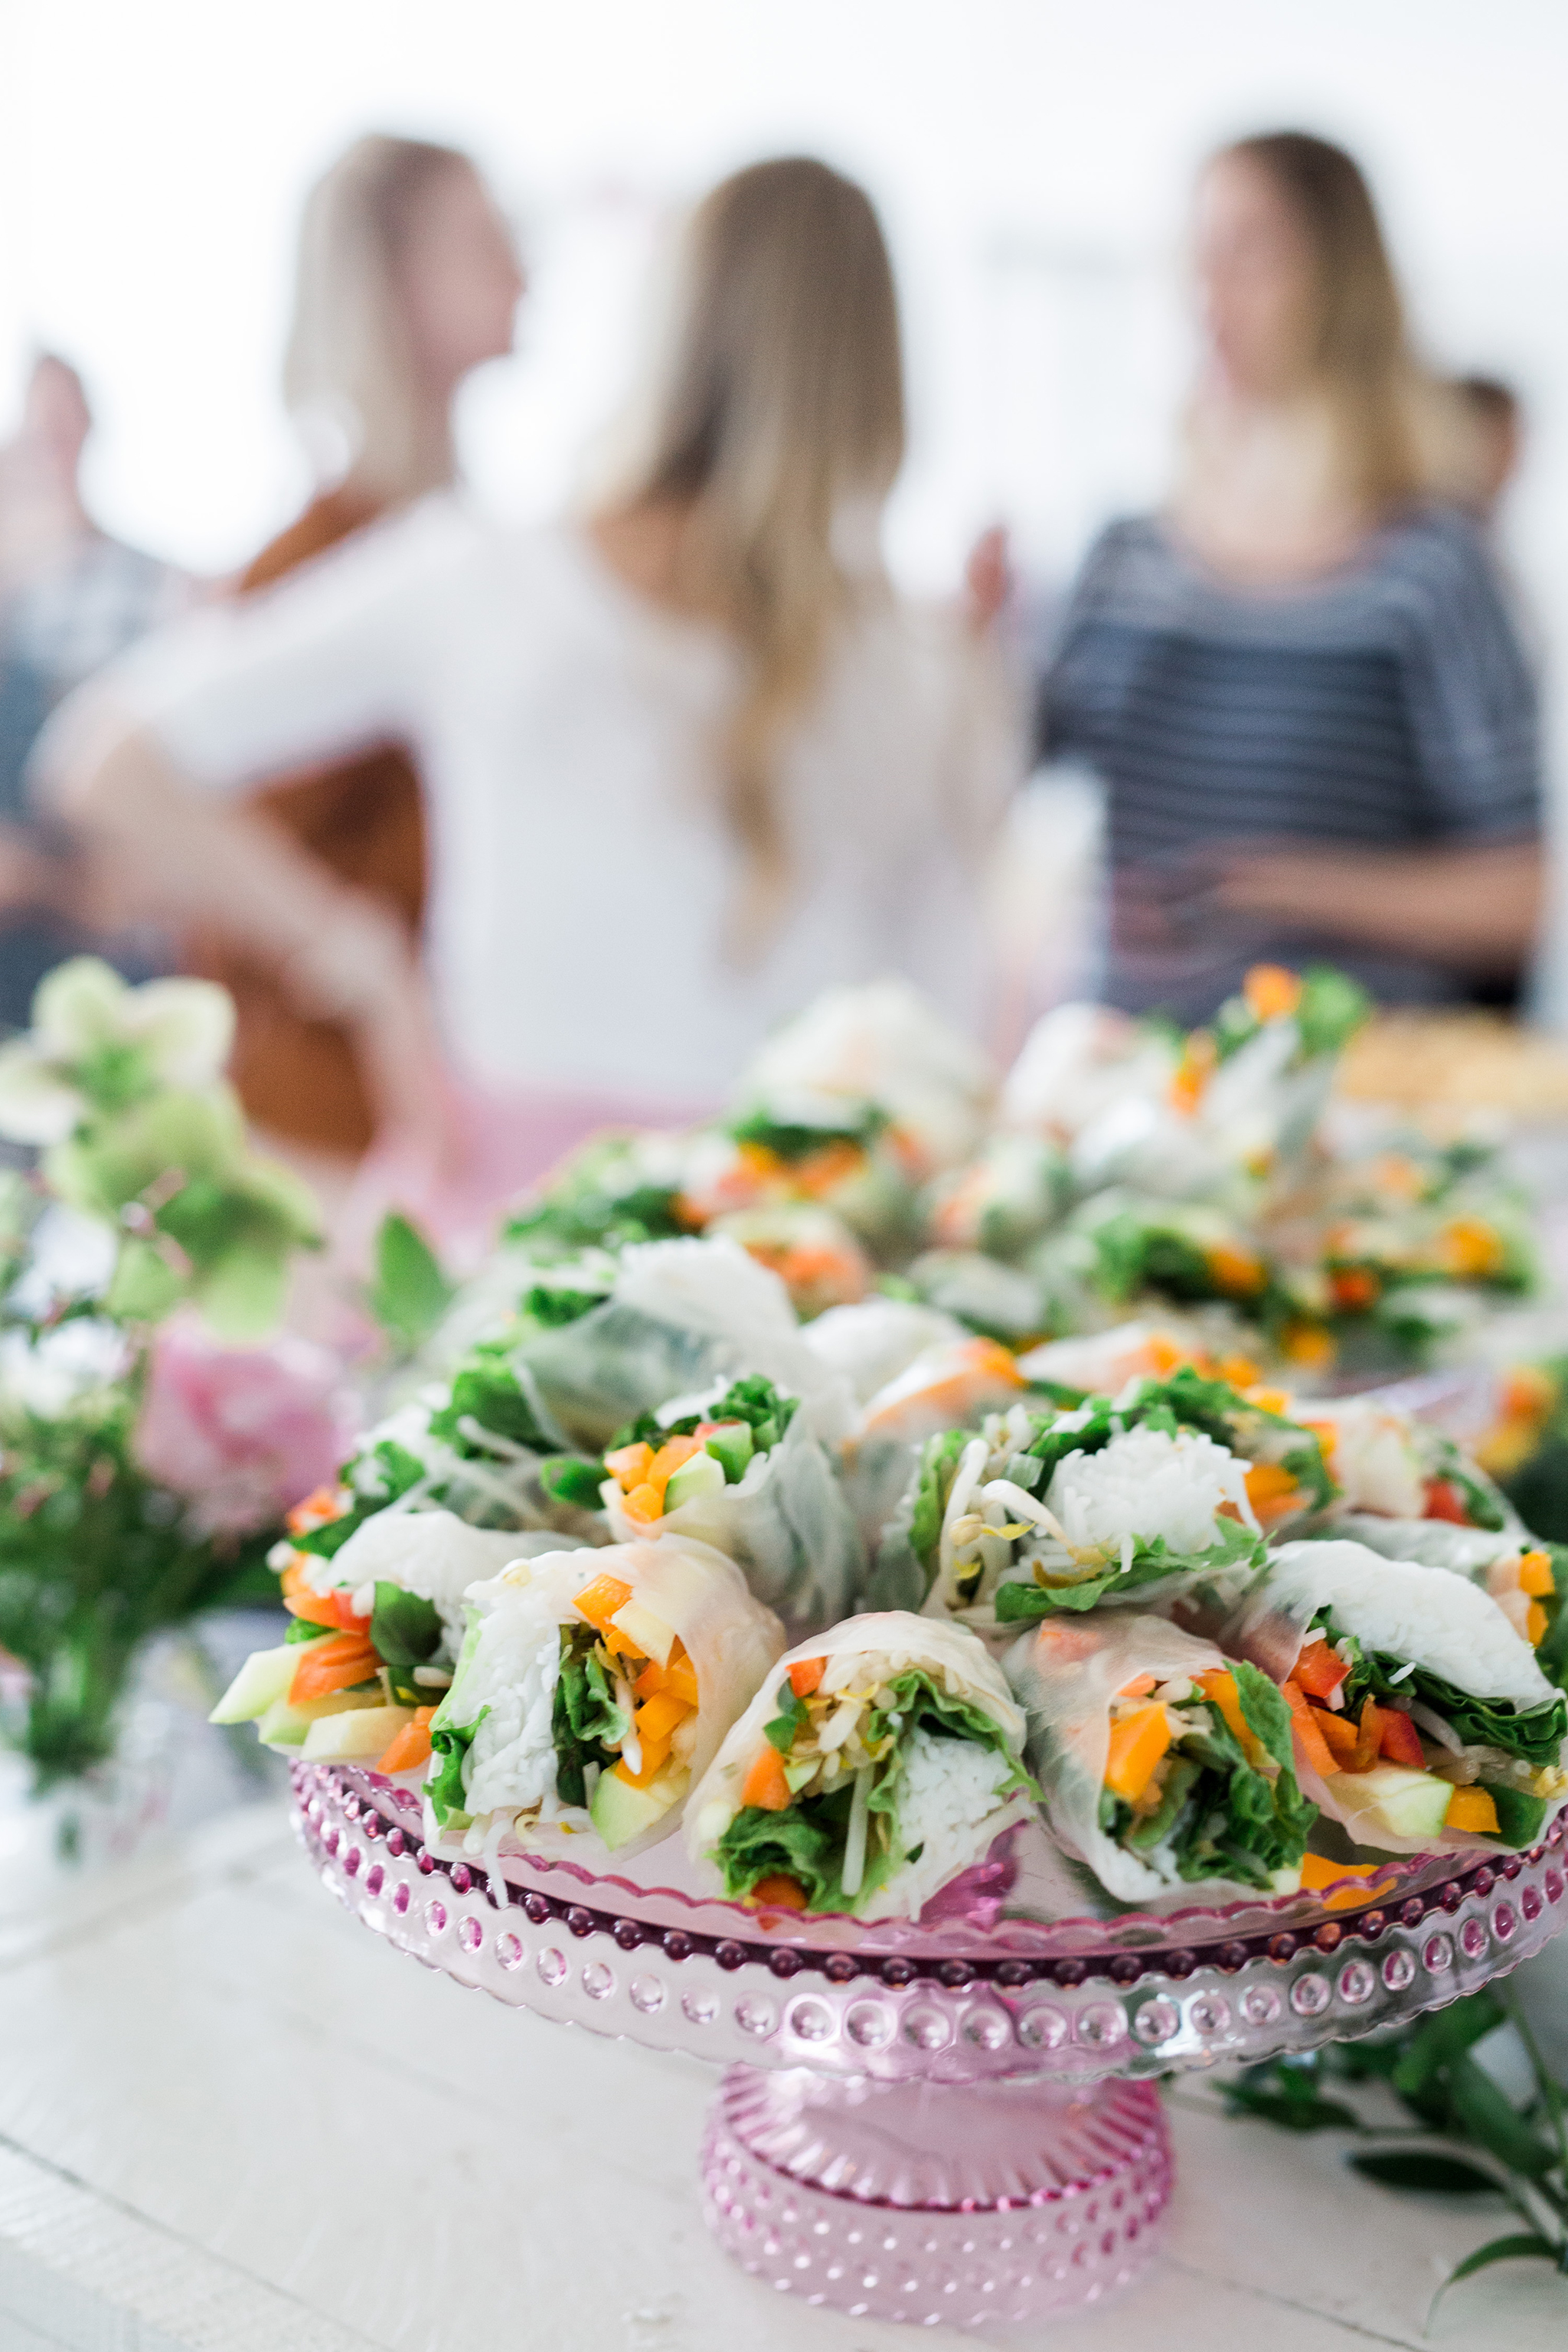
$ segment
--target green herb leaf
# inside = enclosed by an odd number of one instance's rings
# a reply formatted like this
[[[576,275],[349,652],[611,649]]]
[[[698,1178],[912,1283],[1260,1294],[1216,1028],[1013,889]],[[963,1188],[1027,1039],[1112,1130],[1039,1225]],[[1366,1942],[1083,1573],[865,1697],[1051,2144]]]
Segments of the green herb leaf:
[[[366,1301],[374,1318],[390,1336],[410,1351],[418,1346],[437,1326],[451,1300],[455,1286],[447,1280],[432,1248],[408,1219],[394,1212],[384,1219],[374,1244],[374,1278]]]

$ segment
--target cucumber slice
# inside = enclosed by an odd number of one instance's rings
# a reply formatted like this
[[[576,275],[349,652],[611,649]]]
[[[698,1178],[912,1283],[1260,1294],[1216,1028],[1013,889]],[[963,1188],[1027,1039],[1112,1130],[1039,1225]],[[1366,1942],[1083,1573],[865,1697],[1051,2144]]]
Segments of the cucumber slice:
[[[381,1707],[383,1702],[379,1683],[374,1691],[338,1693],[298,1707],[292,1706],[285,1696],[274,1704],[258,1721],[258,1734],[264,1743],[289,1752],[300,1749],[310,1726],[326,1717]]]
[[[594,1825],[607,1849],[614,1851],[643,1833],[673,1810],[679,1783],[676,1775],[659,1774],[646,1790],[631,1786],[613,1769],[605,1769],[599,1776],[589,1808]]]
[[[725,1483],[739,1484],[755,1451],[751,1426],[743,1422],[723,1424],[705,1440],[706,1454],[720,1463]]]
[[[383,1706],[345,1712],[338,1716],[321,1718],[308,1727],[301,1750],[304,1760],[373,1762],[384,1753],[400,1730],[412,1720],[413,1709]]]
[[[306,1645],[297,1642],[249,1654],[207,1719],[215,1725],[230,1726],[256,1720],[286,1696]]]
[[[1440,1835],[1453,1790],[1450,1783],[1431,1774],[1385,1763],[1363,1773],[1334,1773],[1325,1782],[1342,1810],[1345,1825],[1353,1841],[1377,1848],[1381,1838],[1420,1839]]]
[[[721,1460],[710,1452],[705,1450],[693,1455],[675,1471],[669,1479],[665,1494],[665,1512],[667,1516],[702,1495],[722,1491],[727,1482],[725,1467]]]
[[[663,1666],[667,1664],[672,1650],[675,1637],[670,1628],[634,1597],[616,1612],[611,1622],[632,1641],[645,1656]]]

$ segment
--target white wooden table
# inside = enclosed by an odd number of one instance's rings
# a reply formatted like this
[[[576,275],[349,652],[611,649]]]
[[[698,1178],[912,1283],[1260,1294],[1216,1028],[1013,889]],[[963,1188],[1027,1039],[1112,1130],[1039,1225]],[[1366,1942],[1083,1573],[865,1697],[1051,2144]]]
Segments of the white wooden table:
[[[708,2240],[698,2206],[697,2155],[711,2080],[702,2069],[507,2012],[396,1956],[345,1916],[315,1883],[276,1805],[224,1816],[158,1860],[94,1881],[0,1936],[0,2347],[5,2352],[908,2352],[927,2335],[793,2306],[731,2268]],[[1492,2271],[1452,2294],[1427,2340],[1420,2333],[1432,2287],[1463,2251],[1510,2225],[1501,2210],[1396,2198],[1350,2175],[1337,2146],[1222,2119],[1201,2084],[1178,2089],[1172,2105],[1181,2176],[1164,2256],[1126,2299],[1068,2324],[1011,2339],[1075,2351],[1364,2352],[1369,2344],[1464,2346],[1467,2352],[1560,2352],[1568,2336],[1568,2289],[1526,2265]]]

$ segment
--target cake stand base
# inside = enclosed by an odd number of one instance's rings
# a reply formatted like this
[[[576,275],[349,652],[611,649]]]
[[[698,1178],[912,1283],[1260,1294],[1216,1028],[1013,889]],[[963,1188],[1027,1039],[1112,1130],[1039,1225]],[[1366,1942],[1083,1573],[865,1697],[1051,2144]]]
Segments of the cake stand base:
[[[1005,2327],[1081,2308],[1128,2284],[1152,2258],[1173,2181],[1169,2141],[1156,2086],[1114,2079],[1085,2089],[1022,2079],[966,2086],[834,2079],[801,2069],[767,2074],[738,2065],[728,2070],[710,2116],[703,2159],[704,2208],[719,2243],[749,2273],[810,2305],[830,2305],[853,2315],[973,2330]]]

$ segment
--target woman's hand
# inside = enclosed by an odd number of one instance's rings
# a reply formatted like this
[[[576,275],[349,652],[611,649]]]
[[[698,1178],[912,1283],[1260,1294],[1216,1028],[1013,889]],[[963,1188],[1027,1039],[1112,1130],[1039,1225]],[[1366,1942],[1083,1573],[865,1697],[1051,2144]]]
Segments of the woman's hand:
[[[1517,966],[1532,950],[1541,912],[1544,864],[1538,842],[1406,851],[1281,844],[1220,856],[1202,897],[1215,915],[1264,917],[1305,933],[1425,956],[1450,968],[1485,971]]]
[[[972,549],[965,569],[964,616],[973,635],[982,635],[988,632],[1011,600],[1015,587],[1007,530],[998,524],[983,532]]]

